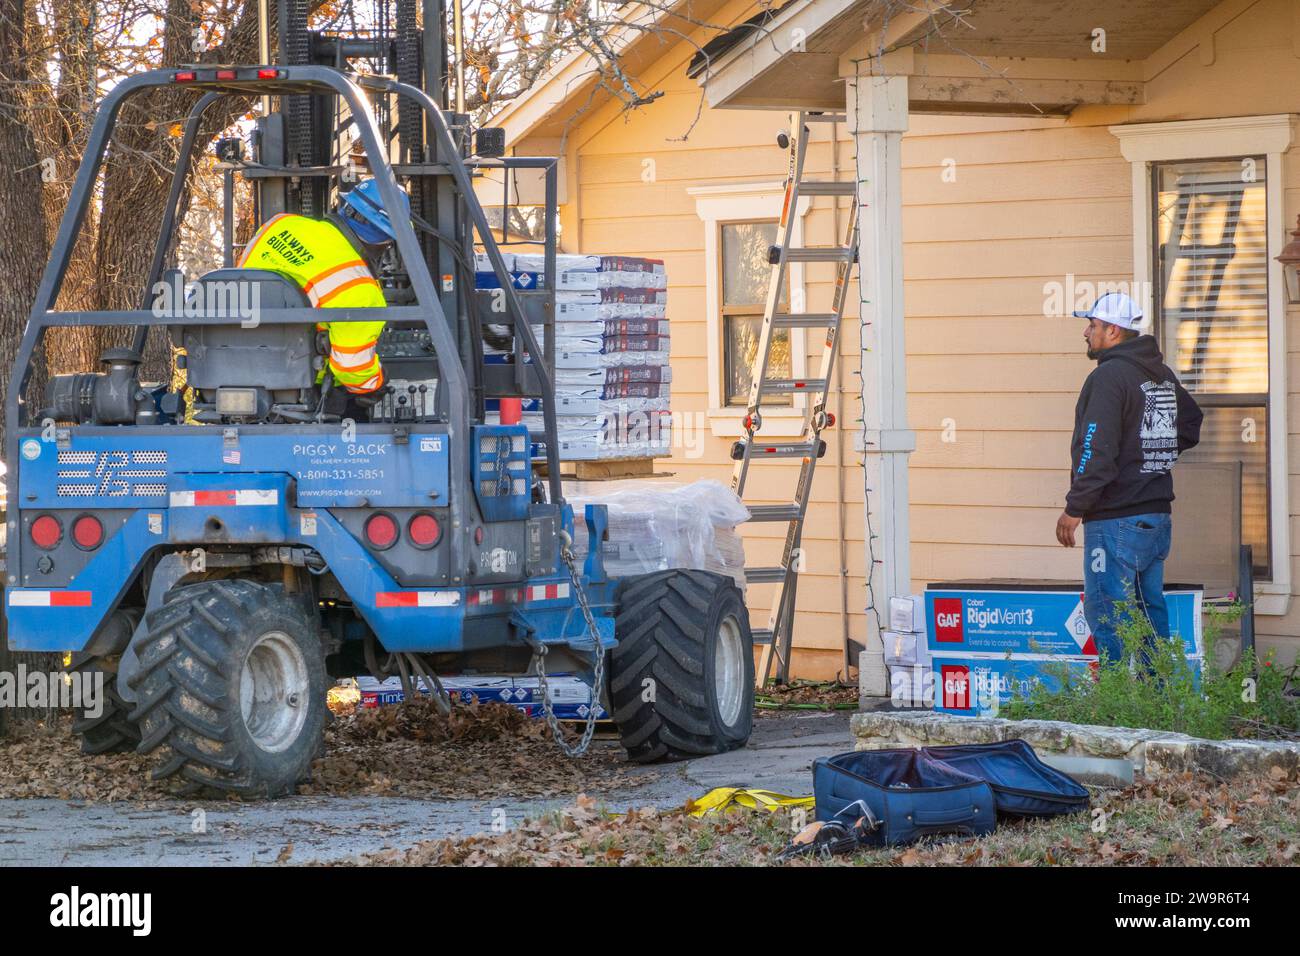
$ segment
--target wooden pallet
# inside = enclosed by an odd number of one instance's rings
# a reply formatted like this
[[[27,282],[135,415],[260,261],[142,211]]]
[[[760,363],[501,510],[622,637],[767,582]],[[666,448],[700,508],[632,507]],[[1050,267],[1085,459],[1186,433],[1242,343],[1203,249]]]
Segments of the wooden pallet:
[[[612,480],[628,478],[642,478],[654,476],[655,458],[637,458],[635,459],[614,459],[567,461],[561,461],[561,477],[582,480]]]

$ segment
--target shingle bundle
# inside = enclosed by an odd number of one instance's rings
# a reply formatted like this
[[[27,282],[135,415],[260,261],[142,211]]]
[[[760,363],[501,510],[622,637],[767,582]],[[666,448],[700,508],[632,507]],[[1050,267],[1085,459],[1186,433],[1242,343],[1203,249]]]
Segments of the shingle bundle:
[[[577,460],[654,457],[668,455],[671,436],[669,334],[666,312],[666,274],[661,260],[613,255],[558,255],[556,262],[555,360],[556,408],[560,459]],[[534,289],[543,285],[544,256],[532,254],[506,254],[506,265],[516,289]],[[480,256],[477,281],[480,288],[498,288],[497,279]],[[525,404],[525,424],[540,431],[541,409],[535,400]]]

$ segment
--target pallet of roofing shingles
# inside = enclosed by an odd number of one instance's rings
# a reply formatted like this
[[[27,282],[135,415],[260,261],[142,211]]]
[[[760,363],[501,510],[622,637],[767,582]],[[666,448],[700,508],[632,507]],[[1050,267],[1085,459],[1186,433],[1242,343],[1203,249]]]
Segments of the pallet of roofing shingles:
[[[588,276],[584,282],[561,283],[557,298],[556,351],[557,394],[576,395],[575,383],[565,372],[609,370],[606,384],[618,384],[635,379],[647,384],[657,380],[661,386],[657,395],[639,394],[625,396],[632,401],[663,403],[657,407],[634,408],[610,404],[612,396],[603,388],[599,422],[572,420],[560,423],[561,457],[572,459],[608,459],[652,457],[668,453],[671,428],[664,428],[658,412],[668,412],[668,376],[656,371],[669,368],[669,341],[666,318],[666,278],[661,262],[629,257],[562,257],[557,263],[560,276]],[[590,286],[596,287],[586,291],[563,290]],[[604,325],[597,337],[596,322]]]
[[[662,261],[623,256],[559,255],[556,261],[556,407],[560,458],[578,460],[650,457],[669,453],[671,428],[662,427],[663,417],[651,413],[669,411],[669,341],[666,317],[666,276]],[[512,282],[518,288],[536,288],[544,282],[544,256],[519,254],[511,256]],[[479,271],[478,286],[490,289],[499,284],[494,273]],[[646,403],[646,407],[612,407],[611,401]],[[605,382],[599,382],[601,370],[608,372]]]
[[[743,593],[745,586],[743,545],[736,526],[749,519],[749,512],[734,493],[719,481],[705,480],[685,485],[650,479],[613,482],[570,482],[565,494],[575,513],[575,552],[585,556],[588,546],[584,516],[586,503],[607,505],[609,516],[609,533],[602,547],[607,572],[615,577],[675,568],[704,570],[732,577]]]

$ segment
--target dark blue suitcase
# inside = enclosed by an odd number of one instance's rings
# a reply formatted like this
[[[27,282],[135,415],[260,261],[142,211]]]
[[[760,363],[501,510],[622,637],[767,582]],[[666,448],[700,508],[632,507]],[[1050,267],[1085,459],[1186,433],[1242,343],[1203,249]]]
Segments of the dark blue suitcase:
[[[992,832],[997,823],[994,793],[989,784],[914,748],[899,749],[851,752],[814,760],[813,771],[816,818],[822,822],[837,818],[850,827],[859,817],[868,817],[868,831],[863,841],[869,845],[903,844],[931,834],[955,833],[972,837]]]
[[[999,814],[1008,817],[1046,816],[1077,812],[1087,809],[1089,802],[1088,791],[1066,774],[1045,764],[1039,759],[1031,746],[1020,738],[989,744],[923,747],[922,752],[957,770],[986,781],[991,785]]]

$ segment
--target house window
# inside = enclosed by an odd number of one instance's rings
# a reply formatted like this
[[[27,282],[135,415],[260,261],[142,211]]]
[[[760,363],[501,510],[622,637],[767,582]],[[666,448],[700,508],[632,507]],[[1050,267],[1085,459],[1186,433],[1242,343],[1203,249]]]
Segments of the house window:
[[[1270,359],[1269,236],[1266,156],[1250,156],[1241,158],[1152,163],[1153,272],[1157,330],[1167,361],[1205,411],[1200,445],[1182,456],[1190,461],[1242,463],[1242,542],[1252,545],[1257,579],[1272,578],[1270,494],[1269,419]]]
[[[733,222],[720,224],[722,314],[724,345],[723,365],[725,406],[747,406],[755,364],[772,269],[768,261],[768,250],[777,240],[777,223],[773,221],[757,222]],[[789,329],[774,331],[768,374],[770,378],[791,377]],[[790,395],[766,395],[762,405],[790,405]],[[782,306],[788,303],[788,283]]]
[[[783,181],[749,183],[724,183],[687,187],[702,225],[704,278],[703,301],[705,375],[694,381],[683,381],[673,387],[676,399],[694,390],[707,391],[707,412],[710,431],[716,437],[736,438],[744,434],[743,424],[771,275],[766,252],[776,239],[778,221],[784,205],[785,185]],[[802,435],[807,395],[766,395],[761,435],[772,438]],[[798,378],[807,375],[807,329],[783,329],[773,344],[769,377]],[[805,264],[797,261],[788,266],[784,298],[789,298],[789,312],[805,312]],[[804,246],[804,221],[812,200],[804,196],[791,212],[791,246]]]

